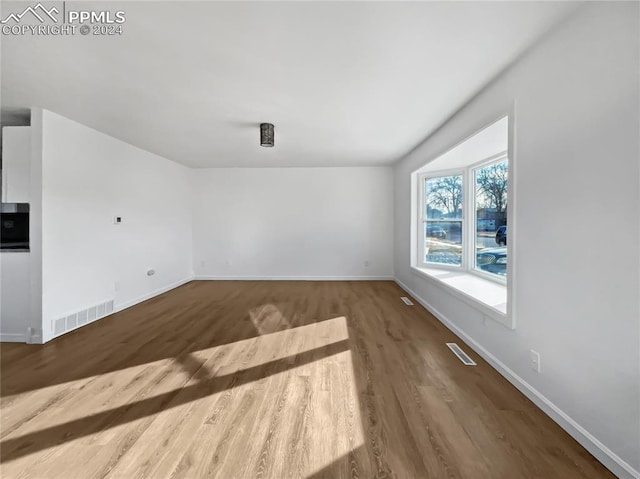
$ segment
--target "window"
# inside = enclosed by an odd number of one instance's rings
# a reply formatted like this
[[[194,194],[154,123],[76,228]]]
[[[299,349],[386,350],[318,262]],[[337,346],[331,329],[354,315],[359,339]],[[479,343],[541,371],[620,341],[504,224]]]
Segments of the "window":
[[[513,288],[516,270],[508,260],[514,249],[513,186],[509,182],[509,175],[513,176],[514,164],[509,143],[511,128],[510,117],[505,116],[466,139],[444,153],[432,159],[412,173],[411,233],[411,269],[413,273],[425,279],[436,287],[441,288],[481,312],[483,318],[491,318],[510,328],[515,328]]]
[[[508,161],[506,156],[472,170],[474,180],[475,242],[475,269],[481,273],[506,278],[507,274],[507,231],[508,183]]]
[[[507,275],[507,236],[506,232],[508,200],[508,162],[505,151],[496,156],[489,158],[457,172],[427,173],[420,176],[422,204],[422,213],[419,242],[422,246],[421,258],[423,266],[430,267],[437,266],[467,270],[503,282]]]
[[[414,255],[415,267],[430,271],[440,277],[451,278],[454,271],[506,285],[508,278],[508,204],[510,196],[508,179],[510,168],[508,156],[509,117],[503,117],[415,171],[417,203],[418,211]],[[446,270],[439,273],[433,270]]]
[[[421,230],[424,234],[424,262],[460,266],[462,262],[463,252],[462,225],[463,215],[462,209],[463,203],[463,177],[461,173],[456,175],[424,177],[424,225]]]

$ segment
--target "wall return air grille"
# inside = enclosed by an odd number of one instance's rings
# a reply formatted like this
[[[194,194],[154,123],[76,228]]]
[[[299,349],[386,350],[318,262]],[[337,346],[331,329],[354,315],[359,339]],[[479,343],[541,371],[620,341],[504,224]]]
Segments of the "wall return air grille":
[[[53,336],[56,337],[77,328],[102,318],[113,313],[114,309],[114,300],[111,299],[69,315],[52,320],[52,325]]]

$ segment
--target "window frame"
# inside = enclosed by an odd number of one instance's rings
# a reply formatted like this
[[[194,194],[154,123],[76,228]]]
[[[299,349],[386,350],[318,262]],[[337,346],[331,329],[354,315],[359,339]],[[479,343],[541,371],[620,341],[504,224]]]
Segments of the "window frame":
[[[512,193],[511,170],[511,163],[508,149],[478,161],[460,168],[439,170],[431,172],[424,172],[417,175],[418,181],[418,231],[418,268],[442,269],[472,274],[496,283],[507,286],[510,268],[507,264],[507,275],[503,277],[499,275],[485,272],[477,268],[476,244],[477,236],[477,216],[475,175],[477,170],[506,160],[509,182],[507,192],[507,225],[511,222],[512,215],[510,213]],[[427,219],[426,180],[434,178],[439,178],[448,176],[462,176],[462,212],[461,227],[462,259],[460,265],[430,262],[425,261],[425,230],[427,221],[436,222],[448,220]],[[510,251],[509,244],[507,244],[507,258],[509,258]]]
[[[465,210],[466,178],[466,173],[464,168],[458,169],[442,170],[435,172],[423,173],[418,175],[419,187],[419,194],[418,198],[420,215],[418,229],[418,260],[419,267],[428,268],[435,267],[457,271],[465,270],[465,260],[466,256],[464,251],[465,245],[465,220],[466,214]],[[427,221],[445,222],[442,220],[427,219],[425,183],[427,179],[434,178],[447,177],[450,176],[462,176],[462,193],[463,197],[462,220],[461,218],[462,228],[461,235],[463,252],[461,265],[457,265],[442,263],[433,263],[425,261],[425,230]]]

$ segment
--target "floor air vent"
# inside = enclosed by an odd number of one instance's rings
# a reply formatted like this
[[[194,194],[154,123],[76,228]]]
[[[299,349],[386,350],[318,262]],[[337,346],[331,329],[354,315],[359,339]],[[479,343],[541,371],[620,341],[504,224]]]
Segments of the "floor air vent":
[[[91,307],[63,317],[52,320],[52,329],[54,336],[58,336],[84,325],[104,317],[114,312],[114,300],[108,300],[108,301],[92,306]]]
[[[411,306],[415,304],[407,297],[401,297],[401,299],[405,304]]]
[[[457,357],[466,365],[476,365],[476,364],[459,346],[455,343],[445,343]]]

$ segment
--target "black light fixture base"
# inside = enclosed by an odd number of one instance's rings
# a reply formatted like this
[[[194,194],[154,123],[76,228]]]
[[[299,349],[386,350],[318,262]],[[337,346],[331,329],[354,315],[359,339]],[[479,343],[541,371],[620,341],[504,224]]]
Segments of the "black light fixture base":
[[[264,147],[274,147],[274,141],[275,137],[274,132],[274,125],[270,123],[260,123],[260,145]]]

